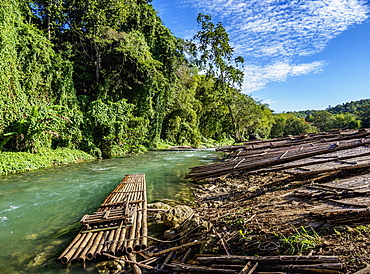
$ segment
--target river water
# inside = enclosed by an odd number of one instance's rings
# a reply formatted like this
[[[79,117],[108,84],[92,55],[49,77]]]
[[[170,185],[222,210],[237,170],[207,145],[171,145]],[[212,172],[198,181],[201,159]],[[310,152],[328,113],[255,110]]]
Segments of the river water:
[[[80,218],[86,214],[92,214],[126,174],[142,173],[146,174],[148,202],[165,199],[175,200],[184,204],[189,203],[192,199],[189,187],[184,177],[189,171],[189,167],[201,165],[217,161],[221,154],[212,150],[191,150],[189,151],[154,151],[143,154],[128,157],[105,160],[99,160],[9,175],[0,177],[0,273],[97,273],[92,266],[85,268],[78,266],[69,267],[56,263],[56,259],[78,232]]]

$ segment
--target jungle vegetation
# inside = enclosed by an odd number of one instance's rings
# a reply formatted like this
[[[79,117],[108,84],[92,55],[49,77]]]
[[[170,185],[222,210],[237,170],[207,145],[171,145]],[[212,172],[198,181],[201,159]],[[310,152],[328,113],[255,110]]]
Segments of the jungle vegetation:
[[[301,113],[275,114],[264,104],[241,92],[243,58],[236,56],[222,23],[213,24],[211,16],[199,14],[197,21],[200,29],[192,41],[185,41],[174,36],[161,20],[148,0],[27,0],[2,0],[0,7],[0,152],[44,153],[49,150],[61,149],[82,151],[94,157],[109,158],[159,147],[163,144],[178,145],[214,145],[247,140],[251,133],[263,138],[321,130],[329,130],[333,127],[344,127],[355,128],[368,123],[368,107],[360,113],[344,113],[333,114],[325,110],[321,116]],[[322,121],[324,113],[342,122],[325,126]]]
[[[370,99],[362,99],[362,100],[347,102],[333,107],[329,107],[324,110],[308,110],[293,112],[289,112],[277,114],[274,114],[274,122],[271,130],[270,137],[279,137],[289,135],[293,135],[311,132],[326,132],[338,129],[349,129],[370,128]]]
[[[243,62],[241,57],[234,58],[234,53],[228,42],[228,36],[221,23],[214,25],[209,16],[199,15],[198,22],[201,29],[193,41],[184,41],[175,37],[164,25],[148,0],[93,0],[89,1],[75,0],[71,1],[43,0],[26,1],[20,0],[3,0],[0,5],[0,79],[0,150],[4,151],[36,153],[45,149],[67,148],[81,150],[94,156],[107,158],[141,151],[150,148],[156,148],[164,143],[176,145],[194,145],[223,143],[228,140],[247,138],[247,134],[258,131],[262,137],[268,137],[273,112],[267,106],[240,92],[243,76],[236,64]],[[206,75],[198,72],[204,68],[208,69]]]

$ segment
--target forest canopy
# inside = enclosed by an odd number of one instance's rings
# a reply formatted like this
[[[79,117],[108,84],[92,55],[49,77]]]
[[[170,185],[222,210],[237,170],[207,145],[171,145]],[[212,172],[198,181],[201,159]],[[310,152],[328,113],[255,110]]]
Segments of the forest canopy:
[[[243,58],[236,56],[222,23],[213,24],[211,16],[199,14],[198,18],[199,30],[192,41],[184,41],[174,36],[161,20],[149,1],[143,0],[63,0],[36,0],[32,1],[16,0],[2,0],[0,7],[0,151],[27,152],[36,153],[44,149],[68,148],[82,150],[94,156],[107,158],[141,151],[150,148],[158,148],[161,144],[197,146],[247,140],[251,134],[264,138],[320,130],[329,130],[335,127],[357,128],[362,125],[368,125],[368,107],[359,109],[356,113],[343,112],[337,113],[326,112],[334,117],[333,124],[324,126],[321,117],[328,115],[301,115],[274,114],[268,106],[241,92]]]
[[[139,151],[145,147],[156,148],[161,143],[180,145],[196,145],[221,142],[238,138],[243,140],[245,134],[260,131],[264,138],[268,136],[271,110],[265,105],[240,92],[240,85],[234,85],[242,80],[242,73],[229,62],[233,57],[233,50],[228,44],[228,40],[221,45],[219,63],[207,76],[199,74],[200,62],[214,61],[208,58],[185,58],[190,51],[195,57],[201,49],[194,49],[195,42],[178,39],[166,28],[149,1],[137,0],[53,1],[37,0],[33,1],[5,0],[0,3],[1,26],[0,31],[0,76],[3,80],[0,84],[0,150],[7,151],[37,152],[43,148],[54,148],[64,147],[83,150],[97,157],[111,157]],[[220,37],[227,38],[227,34],[220,23],[215,27],[208,16],[201,16],[208,25],[218,28]],[[222,76],[214,74],[221,68]],[[204,47],[208,46],[211,41],[206,41]]]

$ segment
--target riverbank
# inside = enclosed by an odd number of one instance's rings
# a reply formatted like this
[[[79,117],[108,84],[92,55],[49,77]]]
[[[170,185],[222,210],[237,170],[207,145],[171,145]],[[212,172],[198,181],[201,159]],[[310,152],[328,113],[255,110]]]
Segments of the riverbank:
[[[95,160],[96,158],[85,152],[80,150],[65,148],[59,148],[55,149],[43,149],[37,153],[17,152],[0,152],[0,176],[15,173],[29,171],[55,166],[81,162],[86,161]],[[232,141],[230,140],[221,143],[209,142],[199,147],[189,146],[178,146],[167,143],[160,143],[156,149],[152,151],[185,151],[202,149],[222,147],[227,145],[231,145]],[[137,154],[144,153],[150,151],[147,147],[141,151],[136,153]],[[120,155],[122,157],[128,155]]]
[[[79,150],[74,150],[66,148],[59,148],[54,150],[50,149],[45,149],[35,154],[31,153],[23,152],[0,152],[0,175],[4,175],[21,172],[34,170],[58,165],[62,165],[90,160],[94,160],[95,158],[87,153]]]
[[[184,205],[167,208],[166,213],[160,214],[165,207],[161,205],[154,214],[149,216],[157,224],[161,223],[166,230],[160,240],[154,241],[154,245],[143,257],[162,269],[182,272],[191,271],[199,273],[250,273],[254,271],[268,273],[338,273],[358,274],[369,273],[369,252],[370,226],[369,220],[370,192],[370,161],[369,156],[370,130],[360,130],[308,135],[247,143],[243,145],[224,148],[228,155],[222,162],[192,168],[189,178],[194,179],[193,190],[195,200],[191,207]],[[148,269],[154,265],[139,260],[140,267]],[[177,223],[166,222],[175,219]]]
[[[156,208],[148,217],[157,225],[161,223],[165,231],[160,241],[154,241],[152,247],[144,254],[164,270],[204,273],[210,272],[239,273],[248,262],[257,267],[257,271],[263,271],[267,273],[289,273],[294,269],[296,273],[356,273],[362,269],[368,274],[369,251],[370,225],[367,219],[366,209],[357,212],[354,205],[335,204],[335,200],[331,200],[330,204],[326,204],[325,195],[333,196],[335,186],[343,187],[353,181],[364,182],[369,180],[368,172],[363,171],[350,174],[358,176],[351,180],[345,179],[340,180],[318,176],[314,182],[321,185],[315,189],[310,179],[290,180],[282,172],[270,172],[256,175],[236,174],[221,177],[194,185],[195,202],[192,209],[185,205],[171,206],[158,203],[150,206]],[[139,267],[150,269],[154,264],[147,264],[140,252],[138,257]],[[346,210],[344,217],[336,216]],[[337,214],[328,218],[333,211]],[[323,261],[328,258],[332,261]],[[303,268],[302,272],[296,269]],[[364,183],[361,187],[366,188]]]

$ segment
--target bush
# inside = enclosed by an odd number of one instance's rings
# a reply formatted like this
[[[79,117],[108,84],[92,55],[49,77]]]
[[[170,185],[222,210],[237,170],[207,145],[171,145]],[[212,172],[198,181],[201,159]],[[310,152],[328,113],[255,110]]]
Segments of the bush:
[[[148,130],[148,121],[141,117],[137,117],[133,115],[134,105],[127,103],[125,99],[115,102],[105,102],[98,100],[91,103],[88,115],[88,119],[84,131],[84,136],[87,136],[86,144],[95,144],[92,146],[90,145],[90,150],[97,151],[103,158],[109,158],[119,156],[139,150],[145,141]]]
[[[78,150],[73,150],[66,148],[59,148],[55,150],[48,149],[44,149],[35,154],[36,153],[20,152],[0,152],[0,174],[4,175],[12,173],[27,171],[53,166],[79,162],[87,160],[93,160],[94,158],[90,155],[82,151]]]

